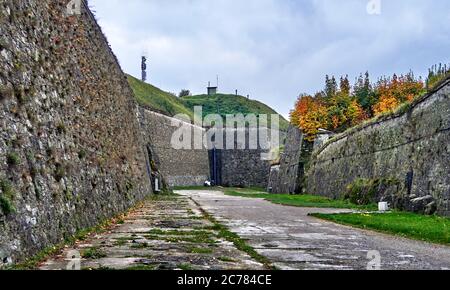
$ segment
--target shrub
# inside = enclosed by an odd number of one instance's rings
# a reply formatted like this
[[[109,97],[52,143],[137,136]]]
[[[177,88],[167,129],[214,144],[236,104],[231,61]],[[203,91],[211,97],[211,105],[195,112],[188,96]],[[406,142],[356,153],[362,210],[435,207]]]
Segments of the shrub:
[[[179,97],[181,98],[184,97],[191,96],[191,92],[188,90],[184,89],[179,93]]]

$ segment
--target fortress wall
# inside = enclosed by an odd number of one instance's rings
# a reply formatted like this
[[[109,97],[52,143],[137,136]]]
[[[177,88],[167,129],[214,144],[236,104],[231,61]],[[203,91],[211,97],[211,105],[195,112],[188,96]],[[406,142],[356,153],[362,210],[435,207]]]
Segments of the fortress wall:
[[[67,1],[57,0],[2,0],[0,7],[0,265],[19,261],[69,237],[78,230],[93,226],[104,220],[124,211],[152,192],[145,164],[145,155],[142,143],[133,94],[119,65],[94,17],[84,4],[80,15],[66,16]]]

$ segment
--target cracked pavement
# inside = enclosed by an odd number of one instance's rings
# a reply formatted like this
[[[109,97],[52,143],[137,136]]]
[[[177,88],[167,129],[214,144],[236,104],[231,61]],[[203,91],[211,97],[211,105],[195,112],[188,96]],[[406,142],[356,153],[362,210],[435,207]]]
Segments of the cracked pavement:
[[[344,226],[307,216],[311,213],[335,213],[348,211],[340,209],[327,209],[305,208],[277,205],[261,199],[226,196],[223,192],[212,190],[185,190],[176,192],[177,196],[149,199],[129,213],[120,224],[114,225],[105,232],[92,235],[70,247],[66,247],[61,253],[41,264],[39,268],[45,270],[66,269],[68,264],[73,261],[71,254],[74,250],[81,253],[80,269],[106,269],[171,270],[181,269],[206,270],[258,270],[265,269],[263,265],[235,247],[233,243],[221,239],[210,221],[203,214],[202,209],[242,238],[260,254],[268,259],[276,268],[286,270],[366,270],[373,260],[372,251],[379,251],[382,270],[450,270],[450,247],[432,244]]]
[[[309,213],[333,213],[344,212],[346,210],[305,208],[277,205],[261,199],[226,196],[221,191],[177,191],[177,193],[192,198],[206,211],[237,234],[255,248],[257,252],[266,257],[279,269],[326,270],[345,270],[349,269],[363,270],[368,268],[369,263],[374,261],[370,251],[379,251],[382,270],[450,270],[450,247],[423,242],[340,225],[308,216]]]
[[[245,253],[237,249],[234,244],[218,237],[217,232],[212,228],[213,224],[205,217],[198,206],[188,198],[183,196],[174,196],[168,197],[162,196],[155,199],[148,199],[140,206],[134,209],[125,217],[121,223],[113,226],[106,232],[91,235],[83,241],[79,241],[72,247],[67,247],[59,254],[41,264],[39,268],[43,270],[65,270],[70,263],[78,262],[79,268],[83,270],[93,269],[138,270],[229,270],[245,269],[256,270],[264,269],[263,265],[255,261]],[[72,253],[81,253],[81,259],[77,256]]]

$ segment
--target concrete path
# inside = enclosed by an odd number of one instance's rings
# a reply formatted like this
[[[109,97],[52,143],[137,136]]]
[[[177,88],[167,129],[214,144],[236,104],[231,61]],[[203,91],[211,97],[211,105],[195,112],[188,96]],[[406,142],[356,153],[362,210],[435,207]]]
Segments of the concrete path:
[[[78,242],[74,247],[66,248],[58,255],[39,266],[41,270],[50,270],[67,269],[68,265],[82,269],[123,269],[150,270],[154,269],[173,270],[179,269],[188,270],[197,270],[264,269],[263,265],[252,260],[247,254],[236,249],[233,244],[218,237],[213,225],[204,215],[195,203],[186,197],[174,196],[148,200],[132,211],[117,224],[113,226],[106,232],[88,237],[86,240]]]
[[[178,193],[191,198],[205,210],[240,236],[245,239],[261,254],[269,258],[275,266],[281,269],[353,269],[364,270],[370,265],[377,266],[377,257],[375,250],[380,253],[381,269],[385,270],[408,269],[450,269],[450,247],[436,245],[347,227],[324,221],[308,216],[309,213],[332,213],[340,210],[302,208],[277,205],[261,199],[256,199],[226,196],[222,193],[217,191],[179,191]]]

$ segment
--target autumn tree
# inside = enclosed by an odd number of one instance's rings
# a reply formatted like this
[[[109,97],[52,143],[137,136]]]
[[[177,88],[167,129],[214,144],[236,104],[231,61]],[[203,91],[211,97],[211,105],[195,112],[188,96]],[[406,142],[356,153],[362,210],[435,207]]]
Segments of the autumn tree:
[[[401,75],[399,78],[395,73],[392,78],[381,78],[378,82],[375,89],[378,96],[378,101],[373,107],[374,114],[377,115],[387,112],[395,110],[399,105],[406,102],[410,102],[417,96],[424,92],[424,85],[421,79],[416,79],[413,73],[411,72],[406,75]]]
[[[348,128],[359,124],[365,120],[374,116],[395,110],[400,105],[406,102],[410,102],[418,96],[426,92],[426,89],[444,78],[449,76],[450,72],[450,67],[440,65],[430,69],[425,88],[425,86],[421,78],[416,78],[412,72],[399,76],[395,74],[390,78],[382,77],[374,84],[372,84],[368,72],[359,75],[352,87],[347,76],[342,76],[337,84],[336,77],[327,75],[326,74],[324,90],[318,93],[313,97],[306,94],[300,96],[297,101],[290,115],[292,123],[302,129],[308,140],[314,140],[315,136],[321,128],[337,132],[342,132]]]
[[[310,95],[300,95],[295,105],[294,111],[293,109],[290,115],[291,119],[291,123],[297,126],[302,129],[306,136],[306,140],[313,141],[320,128],[324,128],[327,127],[327,108],[322,104],[320,99],[311,97]]]

